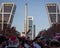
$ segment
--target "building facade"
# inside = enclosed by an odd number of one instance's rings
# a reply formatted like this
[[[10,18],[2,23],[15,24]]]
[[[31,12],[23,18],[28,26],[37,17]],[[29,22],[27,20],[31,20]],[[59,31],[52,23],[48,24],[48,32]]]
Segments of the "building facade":
[[[10,3],[9,1],[9,3],[5,2],[1,4],[0,9],[0,30],[6,30],[8,26],[9,28],[11,26],[14,15],[16,7],[14,3]]]
[[[56,37],[54,36],[58,33],[60,33],[60,11],[58,5],[55,3],[48,3],[46,6],[47,11],[50,24],[51,24],[51,27],[47,30],[46,35],[47,38],[51,38]]]
[[[28,30],[30,30],[27,35],[27,37],[31,40],[35,39],[34,38],[34,33],[33,29],[34,31],[33,26],[33,16],[28,16]]]
[[[48,3],[46,6],[47,11],[48,15],[49,21],[51,25],[56,24],[60,24],[60,15],[58,5],[55,3]]]

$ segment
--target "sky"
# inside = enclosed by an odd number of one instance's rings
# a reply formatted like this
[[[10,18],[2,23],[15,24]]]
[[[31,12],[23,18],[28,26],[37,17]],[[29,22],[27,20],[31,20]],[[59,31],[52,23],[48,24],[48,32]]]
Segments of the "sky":
[[[60,6],[60,0],[5,0],[0,0],[0,4],[3,2],[11,2],[15,3],[16,6],[16,10],[14,16],[13,23],[12,21],[12,26],[16,27],[16,31],[17,29],[20,33],[24,31],[24,23],[25,9],[25,5],[26,1],[28,2],[28,16],[33,16],[34,20],[34,24],[36,25],[36,36],[39,32],[40,31],[46,29],[48,29],[50,26],[48,17],[46,9],[46,4],[49,3],[57,3],[57,4],[59,7],[60,8],[59,4]]]

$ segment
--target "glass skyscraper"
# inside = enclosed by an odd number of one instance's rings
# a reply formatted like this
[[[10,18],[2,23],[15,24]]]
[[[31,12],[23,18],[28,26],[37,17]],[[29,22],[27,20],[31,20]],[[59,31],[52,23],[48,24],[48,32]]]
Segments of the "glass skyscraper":
[[[28,29],[31,31],[27,34],[27,38],[28,36],[30,40],[33,40],[34,38],[34,33],[33,29],[34,31],[33,26],[33,16],[28,16]]]
[[[14,15],[14,14],[16,7],[14,3],[6,2],[5,2],[1,4],[0,7],[0,30],[4,30],[9,26],[11,26]]]
[[[49,19],[51,25],[54,24],[60,24],[60,15],[58,5],[55,3],[48,3],[46,6],[47,11]]]

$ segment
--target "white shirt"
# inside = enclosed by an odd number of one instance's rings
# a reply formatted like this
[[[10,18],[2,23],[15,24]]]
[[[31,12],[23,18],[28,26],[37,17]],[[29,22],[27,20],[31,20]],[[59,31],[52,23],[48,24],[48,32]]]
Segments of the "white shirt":
[[[16,41],[9,40],[9,44],[8,47],[18,47],[19,45],[19,40],[17,38]]]

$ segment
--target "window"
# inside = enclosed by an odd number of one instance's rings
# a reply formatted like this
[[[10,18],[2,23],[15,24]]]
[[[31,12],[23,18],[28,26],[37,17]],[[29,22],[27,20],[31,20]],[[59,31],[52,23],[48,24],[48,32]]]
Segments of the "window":
[[[2,22],[2,14],[0,14],[0,22]]]
[[[56,22],[56,14],[50,14],[51,23],[52,22]]]
[[[4,12],[11,12],[12,8],[12,4],[5,4],[4,7]]]
[[[57,13],[59,13],[59,8],[57,6]]]
[[[4,22],[8,22],[10,15],[11,14],[4,14]]]
[[[0,12],[2,12],[2,8],[0,6]]]
[[[58,14],[58,23],[60,23],[60,14]]]
[[[29,20],[29,26],[32,26],[32,20]]]
[[[56,12],[56,6],[47,6],[48,8],[48,12]]]

